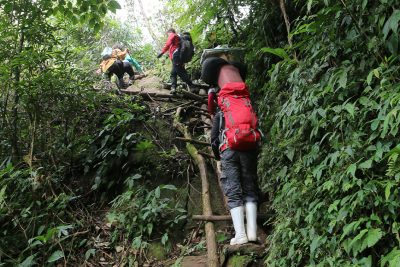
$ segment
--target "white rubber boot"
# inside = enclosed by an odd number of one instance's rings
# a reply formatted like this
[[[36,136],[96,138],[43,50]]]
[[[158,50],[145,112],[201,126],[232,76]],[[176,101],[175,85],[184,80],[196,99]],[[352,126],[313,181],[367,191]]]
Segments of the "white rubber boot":
[[[247,236],[246,235],[244,221],[244,208],[243,206],[239,206],[230,210],[231,215],[235,232],[235,237],[231,239],[230,244],[231,245],[238,245],[243,244],[248,242]]]
[[[246,231],[248,239],[248,241],[257,241],[257,203],[253,202],[247,202],[246,204],[245,202],[246,218],[247,223],[246,226]]]

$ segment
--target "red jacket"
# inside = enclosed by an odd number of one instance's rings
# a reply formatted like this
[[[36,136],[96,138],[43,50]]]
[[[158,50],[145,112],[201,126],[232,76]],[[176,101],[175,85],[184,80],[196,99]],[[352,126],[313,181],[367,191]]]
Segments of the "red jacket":
[[[172,56],[174,52],[177,48],[179,48],[180,43],[180,39],[178,35],[175,33],[169,33],[168,36],[168,38],[161,52],[163,54],[167,51],[169,50],[169,56],[172,61]]]

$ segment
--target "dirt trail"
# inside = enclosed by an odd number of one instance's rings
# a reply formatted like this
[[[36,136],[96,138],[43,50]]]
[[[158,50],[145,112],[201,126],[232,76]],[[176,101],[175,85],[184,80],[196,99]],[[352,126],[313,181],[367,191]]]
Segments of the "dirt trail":
[[[170,91],[166,89],[163,89],[163,83],[161,79],[161,78],[154,76],[148,76],[143,78],[137,79],[135,80],[133,85],[129,86],[126,90],[126,91],[133,92],[140,92],[144,91],[148,93],[156,93],[169,94]]]

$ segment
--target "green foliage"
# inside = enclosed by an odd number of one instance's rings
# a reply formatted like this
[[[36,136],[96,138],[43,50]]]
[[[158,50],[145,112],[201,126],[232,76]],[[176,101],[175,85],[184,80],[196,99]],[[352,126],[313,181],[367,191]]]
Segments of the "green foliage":
[[[0,1],[0,116],[0,262],[8,266],[46,266],[66,262],[72,266],[77,266],[94,254],[90,238],[81,233],[91,232],[87,216],[82,216],[91,204],[104,205],[100,200],[102,194],[111,199],[118,193],[113,184],[121,183],[141,163],[129,165],[136,152],[142,157],[143,151],[135,147],[145,140],[139,131],[146,112],[138,100],[92,90],[96,78],[93,71],[98,67],[102,46],[120,43],[129,46],[134,53],[140,53],[140,33],[118,24],[106,17],[107,10],[114,11],[119,7],[117,1],[51,1],[41,0],[37,1]],[[122,172],[114,171],[117,166],[123,166]],[[104,194],[105,187],[114,189]],[[146,166],[142,165],[144,174]]]
[[[380,4],[369,3],[368,11],[356,2],[347,2],[346,8],[341,3],[311,6],[313,13],[298,20],[293,31],[294,38],[300,41],[294,44],[299,60],[295,62],[288,58],[275,64],[270,71],[270,80],[264,85],[265,102],[259,102],[262,116],[268,118],[268,141],[264,147],[260,165],[263,189],[270,194],[272,207],[276,214],[274,231],[270,239],[271,245],[266,262],[272,266],[302,265],[335,266],[374,266],[380,263],[384,266],[390,261],[395,262],[398,243],[397,210],[399,206],[396,195],[399,184],[397,155],[398,129],[400,122],[397,118],[398,102],[398,79],[395,74],[399,71],[399,63],[385,39],[389,26],[395,18],[396,12],[389,16],[391,3]],[[385,38],[379,39],[375,37],[383,33]],[[351,19],[355,16],[360,19],[356,22]]]
[[[114,235],[114,239],[118,238],[122,236],[127,236],[133,240],[132,246],[136,249],[146,248],[151,237],[156,236],[161,236],[161,244],[169,246],[169,233],[178,225],[185,221],[186,217],[186,211],[182,208],[180,203],[172,201],[173,195],[177,189],[174,185],[160,185],[153,189],[149,189],[143,184],[138,183],[143,176],[137,174],[129,177],[125,181],[125,185],[127,186],[127,190],[112,201],[112,208],[107,217],[110,223],[117,225]],[[170,193],[165,191],[171,191]]]
[[[120,169],[121,172],[128,174],[132,167],[128,160],[130,152],[134,152],[135,146],[143,144],[139,142],[142,136],[136,132],[137,122],[144,120],[143,112],[145,108],[135,103],[131,104],[128,104],[123,108],[115,108],[111,110],[111,114],[107,117],[103,123],[103,128],[93,140],[91,140],[91,147],[85,152],[87,153],[85,167],[86,172],[96,170],[95,180],[92,189],[96,189],[102,184],[108,182],[106,186],[109,189],[117,181],[114,176],[113,178],[111,173],[116,173],[114,169]],[[110,177],[112,180],[107,181]],[[120,165],[124,162],[123,166]]]

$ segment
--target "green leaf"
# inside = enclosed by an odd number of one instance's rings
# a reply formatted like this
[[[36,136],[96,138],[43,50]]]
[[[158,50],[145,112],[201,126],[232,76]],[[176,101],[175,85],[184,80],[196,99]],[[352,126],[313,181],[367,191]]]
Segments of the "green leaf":
[[[313,255],[315,251],[319,244],[320,238],[321,237],[318,236],[314,237],[314,238],[310,246],[310,254]]]
[[[159,198],[160,196],[160,187],[157,187],[155,190],[155,194],[156,198]]]
[[[121,7],[117,1],[113,0],[111,0],[108,5],[108,7],[111,12],[116,13],[117,8],[118,9],[121,9]]]
[[[346,105],[344,107],[349,114],[350,114],[352,118],[354,118],[355,106],[351,103],[346,103]]]
[[[149,236],[152,234],[153,228],[153,224],[152,223],[148,223],[147,226],[147,232]]]
[[[398,34],[397,33],[393,33],[387,42],[386,42],[388,49],[392,55],[397,55],[399,42]]]
[[[35,264],[37,263],[34,260],[34,259],[36,255],[35,253],[34,255],[32,255],[26,258],[22,263],[18,264],[18,267],[29,267],[34,265]]]
[[[88,249],[85,253],[85,258],[87,261],[90,257],[95,255],[96,249]]]
[[[385,199],[388,200],[390,196],[391,192],[391,189],[394,184],[390,182],[388,182],[385,188]]]
[[[392,14],[388,19],[385,24],[383,29],[384,39],[384,41],[387,37],[391,29],[395,35],[396,34],[400,18],[400,10],[394,10]]]
[[[310,12],[312,7],[313,0],[308,0],[307,5],[307,11]]]
[[[353,249],[354,252],[359,252],[361,249],[361,244],[357,241],[360,241],[368,231],[368,229],[362,229],[357,236],[350,242],[349,247]]]
[[[262,53],[263,52],[270,53],[282,58],[283,59],[289,59],[289,57],[285,50],[281,48],[277,48],[263,47],[265,48],[261,48]]]
[[[5,184],[5,187],[4,185],[0,191],[0,210],[4,207],[6,203],[5,201],[6,197],[5,192],[7,186]]]
[[[294,155],[295,154],[294,151],[295,153],[294,149],[290,148],[289,149],[285,151],[285,155],[287,156],[290,161],[293,161]]]
[[[355,179],[355,174],[357,167],[357,165],[353,163],[354,164],[352,164],[348,167],[346,172],[347,174],[351,174],[353,178],[354,177]]]
[[[379,69],[374,69],[373,72],[375,76],[375,77],[379,79],[380,75],[379,71],[377,70]]]
[[[339,81],[339,86],[342,88],[346,88],[347,82],[347,71],[343,71],[340,76]]]
[[[374,246],[382,237],[383,236],[383,232],[379,228],[377,229],[371,229],[369,230],[366,238],[367,246],[370,247]]]
[[[53,252],[51,256],[47,259],[47,262],[54,262],[64,257],[64,253],[60,250],[56,250],[58,251]]]
[[[164,246],[168,240],[168,233],[164,233],[161,239],[161,242]]]
[[[367,79],[368,80],[366,80],[368,85],[371,85],[371,83],[373,75],[373,71],[372,71],[368,74]]]
[[[169,184],[167,185],[162,185],[161,188],[164,189],[173,190],[177,190],[176,186]]]
[[[368,0],[363,0],[362,5],[362,9],[364,10],[368,3]]]
[[[13,4],[11,3],[6,3],[4,7],[4,11],[7,13],[9,13],[13,11]]]
[[[372,159],[370,159],[360,164],[359,165],[358,167],[361,169],[370,169],[372,165]]]
[[[363,96],[359,99],[359,103],[364,106],[367,107],[371,106],[372,102],[369,98]]]
[[[398,264],[396,265],[392,265],[392,263],[396,263],[396,260],[400,265],[400,251],[396,246],[392,251],[383,257],[381,259],[381,266],[388,266],[385,264],[389,263],[389,267],[392,267],[399,266]]]

